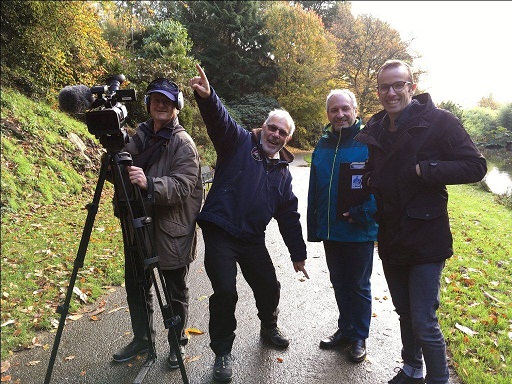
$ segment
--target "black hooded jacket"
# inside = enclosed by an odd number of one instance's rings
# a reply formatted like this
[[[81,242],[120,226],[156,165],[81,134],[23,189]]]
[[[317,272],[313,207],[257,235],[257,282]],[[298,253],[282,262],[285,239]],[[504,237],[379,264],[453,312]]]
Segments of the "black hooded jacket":
[[[479,182],[485,175],[487,170],[486,161],[476,147],[458,119],[450,112],[435,107],[429,95],[425,93],[414,97],[411,103],[398,119],[402,120],[396,133],[389,133],[389,117],[385,110],[374,115],[355,139],[369,146],[368,172],[365,178],[377,202],[376,220],[379,225],[378,243],[379,255],[382,260],[394,264],[422,264],[441,261],[453,255],[452,240],[447,209],[448,195],[446,185]],[[421,177],[416,174],[416,163],[421,167]]]

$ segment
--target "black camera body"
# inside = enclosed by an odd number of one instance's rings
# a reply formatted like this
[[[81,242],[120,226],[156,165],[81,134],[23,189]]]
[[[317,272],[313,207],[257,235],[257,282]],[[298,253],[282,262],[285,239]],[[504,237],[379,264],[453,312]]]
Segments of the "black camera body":
[[[90,110],[85,113],[86,124],[89,132],[97,137],[102,145],[109,149],[120,150],[128,141],[129,137],[123,126],[128,115],[126,107],[122,102],[131,101],[136,101],[136,92],[132,89],[123,90],[119,89],[121,84],[125,81],[124,75],[113,75],[107,79],[107,84],[105,85],[91,87],[90,92],[95,96],[95,100],[92,104]]]

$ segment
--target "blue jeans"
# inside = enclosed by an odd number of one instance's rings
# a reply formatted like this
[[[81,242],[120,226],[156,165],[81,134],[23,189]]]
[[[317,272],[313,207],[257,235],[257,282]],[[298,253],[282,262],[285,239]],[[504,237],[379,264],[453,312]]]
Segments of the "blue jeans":
[[[325,251],[327,264],[329,270],[331,283],[332,283],[339,312],[338,327],[346,338],[353,340],[364,340],[368,338],[372,312],[371,307],[372,303],[370,278],[372,273],[374,242],[339,242],[326,240],[323,242]]]
[[[414,377],[421,377],[423,369],[422,356],[426,367],[426,384],[445,384],[449,382],[449,374],[446,355],[446,344],[437,319],[436,312],[440,303],[439,295],[441,274],[445,263],[441,262],[417,265],[395,265],[383,262],[384,272],[394,305],[399,316],[402,344],[402,357],[404,364],[404,372],[408,375]]]

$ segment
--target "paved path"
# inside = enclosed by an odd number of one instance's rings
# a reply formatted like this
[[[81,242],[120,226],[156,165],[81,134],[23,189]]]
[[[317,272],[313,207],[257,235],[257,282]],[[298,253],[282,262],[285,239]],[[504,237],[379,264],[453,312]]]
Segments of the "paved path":
[[[267,243],[282,285],[279,325],[292,340],[288,350],[276,351],[259,337],[259,325],[252,293],[241,275],[238,281],[239,299],[237,310],[238,327],[233,352],[235,360],[233,383],[246,384],[369,384],[386,383],[393,375],[393,368],[400,365],[400,341],[397,315],[393,309],[377,253],[372,277],[373,313],[370,336],[367,342],[368,354],[366,361],[355,365],[348,360],[346,350],[325,351],[318,348],[319,340],[336,331],[337,311],[321,243],[307,243],[308,251],[307,269],[311,279],[307,281],[294,271],[283,241],[279,234],[276,222],[272,221],[267,229]],[[87,316],[65,325],[52,375],[52,383],[120,384],[133,382],[144,359],[121,364],[111,363],[112,354],[131,340],[131,331],[126,305],[124,288],[118,287],[105,297],[105,311],[96,316],[99,320],[93,321]],[[186,351],[186,367],[188,379],[191,384],[213,383],[211,368],[214,356],[208,345],[208,298],[212,291],[203,266],[203,242],[200,234],[199,257],[191,266],[190,288],[191,298],[189,326],[204,331],[203,335],[193,335]],[[54,341],[54,334],[42,334],[40,342],[48,348],[41,347],[15,354],[10,360],[11,367],[7,373],[12,377],[11,382],[19,384],[43,383]],[[143,383],[183,383],[180,370],[170,371],[165,362],[169,349],[161,316],[157,306],[157,359]],[[307,188],[310,170],[298,155],[291,169],[294,179],[294,189],[299,199],[302,225],[305,235]],[[461,384],[454,376],[452,384]]]

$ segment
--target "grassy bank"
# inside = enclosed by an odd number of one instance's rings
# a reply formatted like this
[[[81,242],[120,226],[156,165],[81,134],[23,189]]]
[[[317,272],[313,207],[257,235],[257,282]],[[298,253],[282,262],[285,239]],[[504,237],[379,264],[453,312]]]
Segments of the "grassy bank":
[[[439,317],[457,372],[466,384],[497,383],[502,384],[511,383],[512,377],[512,210],[497,203],[493,195],[471,186],[449,186],[450,197],[449,206],[452,230],[454,237],[454,256],[448,260],[444,272]]]

